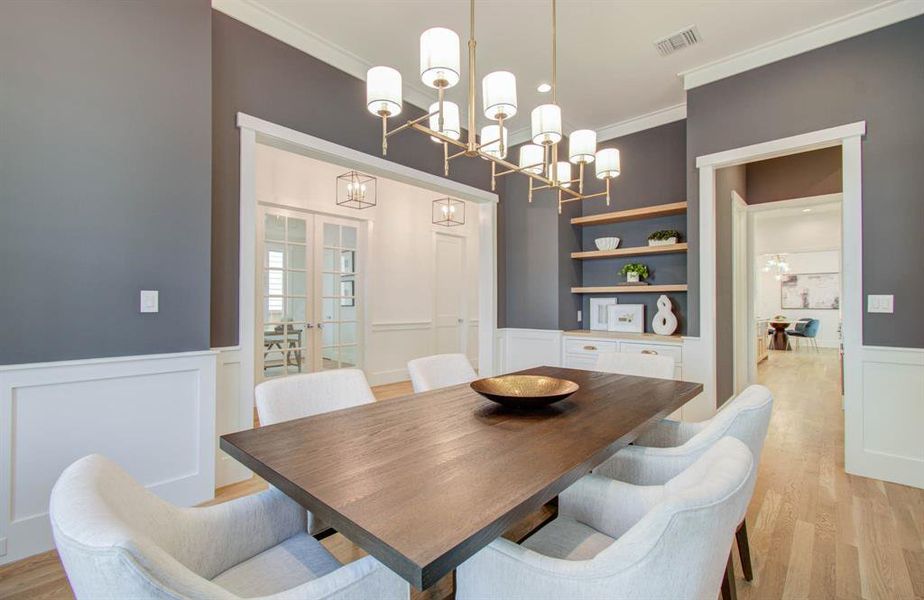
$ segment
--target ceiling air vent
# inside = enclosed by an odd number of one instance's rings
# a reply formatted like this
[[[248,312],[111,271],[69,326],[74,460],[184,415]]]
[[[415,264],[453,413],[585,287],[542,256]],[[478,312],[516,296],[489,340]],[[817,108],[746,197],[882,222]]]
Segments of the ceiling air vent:
[[[687,47],[698,43],[701,39],[699,32],[695,26],[691,26],[681,31],[675,33],[665,38],[656,41],[655,44],[660,55],[665,56],[672,54],[677,51]]]

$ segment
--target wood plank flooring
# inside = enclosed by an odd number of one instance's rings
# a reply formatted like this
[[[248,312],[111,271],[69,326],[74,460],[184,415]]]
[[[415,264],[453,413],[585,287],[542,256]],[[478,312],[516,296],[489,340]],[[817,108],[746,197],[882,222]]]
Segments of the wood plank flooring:
[[[816,598],[853,599],[924,599],[924,490],[848,475],[843,470],[843,426],[837,357],[833,351],[801,352],[774,352],[759,368],[759,379],[774,392],[775,408],[748,517],[754,580],[748,584],[741,576],[740,564],[736,564],[739,599]],[[54,550],[0,568],[0,599],[67,599],[73,596]],[[256,478],[217,490],[214,504],[264,490],[266,484]],[[341,562],[353,561],[365,553],[338,534],[322,541]],[[448,577],[426,592],[411,594],[415,600],[449,598],[452,583]],[[411,392],[408,382],[378,387],[374,390],[379,401]],[[505,535],[514,540],[549,513],[545,512],[532,516]]]

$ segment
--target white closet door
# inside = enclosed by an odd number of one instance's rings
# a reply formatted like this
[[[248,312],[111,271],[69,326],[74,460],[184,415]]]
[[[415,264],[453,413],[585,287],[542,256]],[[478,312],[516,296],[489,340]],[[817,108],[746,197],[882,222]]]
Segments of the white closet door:
[[[435,305],[435,353],[465,353],[467,342],[465,315],[465,301],[468,293],[465,287],[466,274],[465,265],[465,239],[457,236],[435,233],[434,238],[434,249],[435,271],[434,277]]]

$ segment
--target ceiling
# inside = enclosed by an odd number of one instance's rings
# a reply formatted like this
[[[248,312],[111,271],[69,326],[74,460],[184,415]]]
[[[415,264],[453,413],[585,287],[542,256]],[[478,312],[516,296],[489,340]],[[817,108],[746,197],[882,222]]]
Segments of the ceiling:
[[[566,131],[577,128],[598,129],[652,112],[675,107],[682,111],[685,95],[681,73],[877,5],[882,0],[790,0],[756,1],[726,0],[558,0],[558,100],[562,107]],[[241,0],[261,12],[311,34],[361,66],[384,64],[398,68],[404,78],[405,100],[421,104],[434,93],[421,84],[418,75],[418,41],[420,33],[431,26],[444,26],[455,30],[463,40],[463,82],[467,81],[464,43],[468,36],[468,1],[459,0]],[[479,126],[487,123],[480,113],[480,76],[497,69],[511,70],[518,78],[519,114],[508,124],[512,133],[529,127],[529,111],[538,104],[548,102],[551,95],[538,93],[535,86],[551,79],[550,0],[476,0],[476,14]],[[692,25],[697,26],[702,42],[666,57],[659,56],[653,42]],[[459,84],[447,96],[465,107],[466,86]]]

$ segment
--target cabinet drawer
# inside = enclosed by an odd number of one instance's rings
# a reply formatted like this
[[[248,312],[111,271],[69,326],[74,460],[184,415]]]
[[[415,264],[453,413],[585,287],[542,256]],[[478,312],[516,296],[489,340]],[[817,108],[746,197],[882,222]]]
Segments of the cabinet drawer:
[[[682,350],[680,346],[665,344],[661,344],[638,342],[624,342],[620,342],[620,351],[628,353],[639,353],[654,354],[673,357],[676,366],[682,364]]]
[[[564,358],[564,368],[570,368],[588,370],[595,370],[597,359],[596,354],[590,353],[585,354],[566,354]]]
[[[595,356],[601,352],[613,352],[617,351],[618,343],[613,341],[586,339],[566,338],[565,343],[565,354],[590,354]]]

